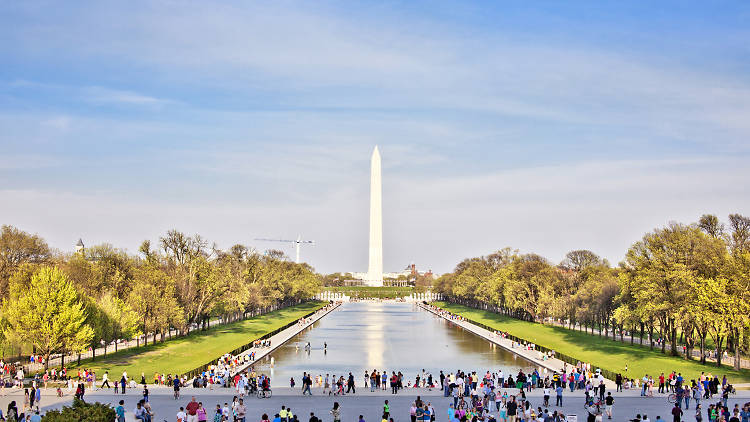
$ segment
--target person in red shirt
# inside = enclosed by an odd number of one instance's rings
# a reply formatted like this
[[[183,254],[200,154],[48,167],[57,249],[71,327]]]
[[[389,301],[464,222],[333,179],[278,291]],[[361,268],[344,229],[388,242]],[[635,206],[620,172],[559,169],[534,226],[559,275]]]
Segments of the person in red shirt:
[[[664,375],[662,372],[661,375],[659,377],[659,387],[658,392],[660,393],[664,393],[665,379]]]
[[[195,396],[194,395],[191,399],[190,403],[186,406],[187,414],[187,422],[197,422],[198,418],[197,417],[197,411],[199,407],[199,405],[197,401]]]

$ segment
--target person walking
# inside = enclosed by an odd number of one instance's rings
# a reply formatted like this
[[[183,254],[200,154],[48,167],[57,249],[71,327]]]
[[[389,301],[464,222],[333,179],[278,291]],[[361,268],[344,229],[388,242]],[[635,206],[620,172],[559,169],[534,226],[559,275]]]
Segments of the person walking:
[[[678,403],[675,403],[675,405],[672,410],[671,412],[673,416],[673,421],[676,422],[681,422],[682,418],[683,412]]]
[[[109,390],[110,386],[110,385],[108,381],[108,371],[105,371],[105,372],[102,378],[102,383],[100,388],[102,389],[106,386]]]
[[[354,376],[350,371],[349,374],[347,382],[347,389],[346,394],[350,393],[350,390],[352,393],[356,393],[355,382]]]
[[[615,401],[613,395],[612,397],[611,392],[608,392],[606,397],[604,401],[605,402],[605,406],[606,412],[608,419],[612,419],[612,413],[614,401]]]
[[[516,422],[517,415],[518,409],[518,404],[515,400],[515,396],[511,396],[509,401],[507,402],[506,409],[507,418],[508,422]]]

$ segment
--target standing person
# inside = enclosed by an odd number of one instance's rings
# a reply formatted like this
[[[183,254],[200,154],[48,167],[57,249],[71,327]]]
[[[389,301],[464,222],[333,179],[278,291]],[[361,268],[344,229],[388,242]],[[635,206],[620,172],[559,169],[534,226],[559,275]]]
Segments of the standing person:
[[[187,404],[186,408],[187,414],[187,422],[197,422],[197,410],[199,406],[195,396],[191,397],[191,401]]]
[[[390,416],[390,408],[389,401],[385,399],[383,407],[383,411],[384,419],[388,419]]]
[[[333,420],[335,422],[340,422],[341,420],[341,413],[340,406],[338,402],[334,402],[333,407],[330,411],[331,416],[332,414]]]
[[[206,422],[207,420],[207,413],[206,409],[202,406],[202,402],[198,402],[198,407],[196,411],[197,421],[200,422]]]
[[[177,400],[180,398],[180,382],[179,377],[176,376],[173,381],[174,399]]]
[[[605,400],[606,412],[608,419],[612,419],[612,410],[614,402],[614,398],[609,391]]]
[[[220,404],[216,404],[215,414],[213,420],[213,422],[221,422],[225,419],[223,417],[224,413],[223,412]]]
[[[662,372],[658,379],[659,379],[659,382],[658,393],[664,393],[665,391],[665,377],[663,372]]]
[[[562,406],[563,390],[563,388],[559,385],[558,385],[555,390],[556,392],[556,406]]]
[[[124,400],[120,400],[118,405],[115,410],[116,414],[116,418],[117,422],[125,422],[125,415]]]
[[[126,379],[126,375],[123,375],[121,378],[120,382],[121,386],[121,392],[123,395],[126,394],[126,385],[127,381]]]
[[[184,407],[180,407],[179,410],[176,415],[176,422],[186,422],[187,416],[185,412],[184,411]]]
[[[236,422],[246,422],[246,415],[247,409],[242,398],[239,398],[239,403],[236,408],[237,415]]]

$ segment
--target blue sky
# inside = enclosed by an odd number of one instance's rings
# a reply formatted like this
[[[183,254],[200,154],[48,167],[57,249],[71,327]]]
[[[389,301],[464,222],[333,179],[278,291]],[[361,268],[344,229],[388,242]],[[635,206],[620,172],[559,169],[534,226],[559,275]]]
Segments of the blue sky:
[[[89,244],[109,242],[134,252],[142,239],[155,239],[170,228],[199,233],[225,247],[239,242],[267,249],[253,238],[302,235],[318,242],[302,256],[321,272],[366,270],[369,153],[379,144],[383,160],[385,270],[399,270],[414,260],[420,268],[447,272],[461,259],[509,246],[559,261],[568,249],[589,248],[616,263],[642,234],[672,220],[691,222],[704,212],[750,214],[750,14],[747,2],[547,2],[525,3],[462,2],[279,2],[233,5],[202,2],[74,2],[4,2],[0,12],[0,221],[45,236],[54,247],[69,251],[80,236]]]

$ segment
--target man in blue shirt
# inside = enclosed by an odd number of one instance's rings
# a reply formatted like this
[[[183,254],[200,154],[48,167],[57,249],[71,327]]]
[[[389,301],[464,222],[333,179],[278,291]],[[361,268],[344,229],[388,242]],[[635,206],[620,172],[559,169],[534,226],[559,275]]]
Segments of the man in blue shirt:
[[[556,406],[562,406],[563,389],[561,385],[559,383],[555,390],[557,395],[556,396]]]
[[[117,422],[125,422],[125,417],[124,400],[120,400],[119,403],[118,407],[116,408]]]

